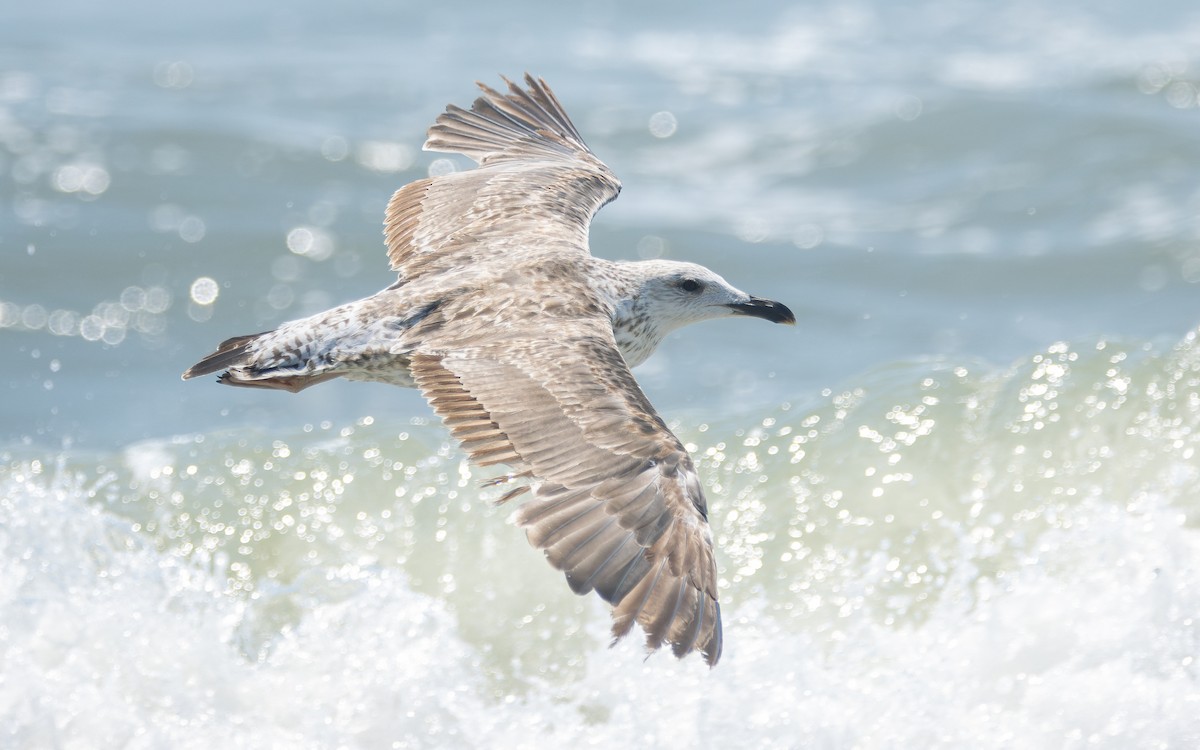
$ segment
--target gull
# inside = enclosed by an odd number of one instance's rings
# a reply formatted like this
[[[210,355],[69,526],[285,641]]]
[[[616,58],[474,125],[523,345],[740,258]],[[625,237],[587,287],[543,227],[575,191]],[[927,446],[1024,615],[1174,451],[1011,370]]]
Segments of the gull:
[[[711,667],[723,652],[717,573],[705,496],[692,458],[645,396],[631,372],[676,328],[702,320],[741,315],[794,325],[794,315],[784,304],[743,293],[705,266],[670,260],[615,262],[591,256],[587,237],[592,216],[621,192],[619,179],[589,149],[546,82],[526,74],[523,88],[505,78],[506,93],[477,83],[483,93],[468,111],[451,104],[429,130],[425,150],[458,153],[476,161],[478,168],[421,179],[398,189],[387,206],[384,232],[395,283],[378,293],[262,333],[231,338],[183,374],[184,380],[216,372],[223,384],[295,391],[338,377],[418,388],[476,465],[506,464],[510,471],[491,483],[513,483],[501,502],[529,494],[513,517],[578,595],[594,591],[612,606],[613,644],[641,625],[648,654],[668,643],[677,658],[698,650]]]

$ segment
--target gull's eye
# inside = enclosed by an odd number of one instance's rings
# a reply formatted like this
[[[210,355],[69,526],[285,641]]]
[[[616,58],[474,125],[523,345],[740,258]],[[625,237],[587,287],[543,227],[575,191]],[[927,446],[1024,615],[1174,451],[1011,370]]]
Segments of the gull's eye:
[[[696,292],[702,289],[702,284],[697,280],[688,278],[681,281],[678,285],[681,289],[687,292]]]

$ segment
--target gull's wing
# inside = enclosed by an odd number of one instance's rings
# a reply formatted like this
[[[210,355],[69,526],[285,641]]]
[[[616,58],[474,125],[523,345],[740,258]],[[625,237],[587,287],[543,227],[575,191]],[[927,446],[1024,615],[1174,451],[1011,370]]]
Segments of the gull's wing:
[[[620,182],[604,164],[592,154],[545,81],[526,75],[524,89],[506,79],[508,93],[501,93],[479,83],[484,94],[467,111],[451,104],[428,131],[427,150],[462,153],[479,163],[479,168],[420,180],[399,189],[388,204],[384,229],[391,266],[405,281],[429,272],[464,266],[518,248],[544,247],[549,252],[587,253],[588,226],[596,211],[619,194]]]
[[[551,337],[544,331],[508,331],[501,341],[413,355],[410,370],[423,393],[473,459],[483,465],[506,463],[531,481],[532,498],[519,509],[517,519],[554,567],[564,571],[571,588],[580,595],[593,589],[614,607],[613,636],[624,637],[636,621],[646,632],[649,650],[670,642],[677,657],[699,649],[711,666],[717,662],[723,645],[716,570],[704,496],[691,458],[645,398],[617,349],[610,329],[604,321],[574,320]]]

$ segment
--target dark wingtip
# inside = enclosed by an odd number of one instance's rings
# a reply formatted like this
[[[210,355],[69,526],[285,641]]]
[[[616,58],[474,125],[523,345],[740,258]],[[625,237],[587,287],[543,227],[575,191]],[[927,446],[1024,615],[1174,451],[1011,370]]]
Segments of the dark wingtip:
[[[701,651],[704,658],[710,669],[715,667],[719,661],[721,657],[723,649],[723,631],[720,607],[719,601],[716,605],[716,619],[712,638],[704,646]]]

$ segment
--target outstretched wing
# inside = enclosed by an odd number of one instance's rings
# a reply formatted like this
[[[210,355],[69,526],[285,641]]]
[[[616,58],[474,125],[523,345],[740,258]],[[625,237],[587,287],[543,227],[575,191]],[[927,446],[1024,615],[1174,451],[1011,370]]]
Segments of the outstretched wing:
[[[388,204],[384,229],[391,266],[404,281],[426,273],[468,265],[515,247],[545,246],[548,252],[587,253],[588,228],[593,214],[620,193],[620,183],[605,164],[594,156],[545,82],[526,75],[524,89],[509,81],[507,94],[478,83],[484,93],[467,111],[451,104],[428,131],[427,150],[462,153],[479,163],[479,168],[420,180],[399,189]]]
[[[410,370],[423,393],[475,461],[482,464],[506,463],[531,483],[532,496],[516,514],[531,543],[544,550],[550,563],[565,573],[572,590],[581,594],[594,590],[614,607],[613,634],[618,639],[629,633],[636,621],[646,632],[648,650],[670,643],[677,657],[699,649],[711,666],[718,662],[722,643],[717,576],[704,496],[691,458],[645,398],[616,347],[610,328],[603,321],[577,320],[554,338],[537,331],[511,331],[501,341],[413,355]]]

